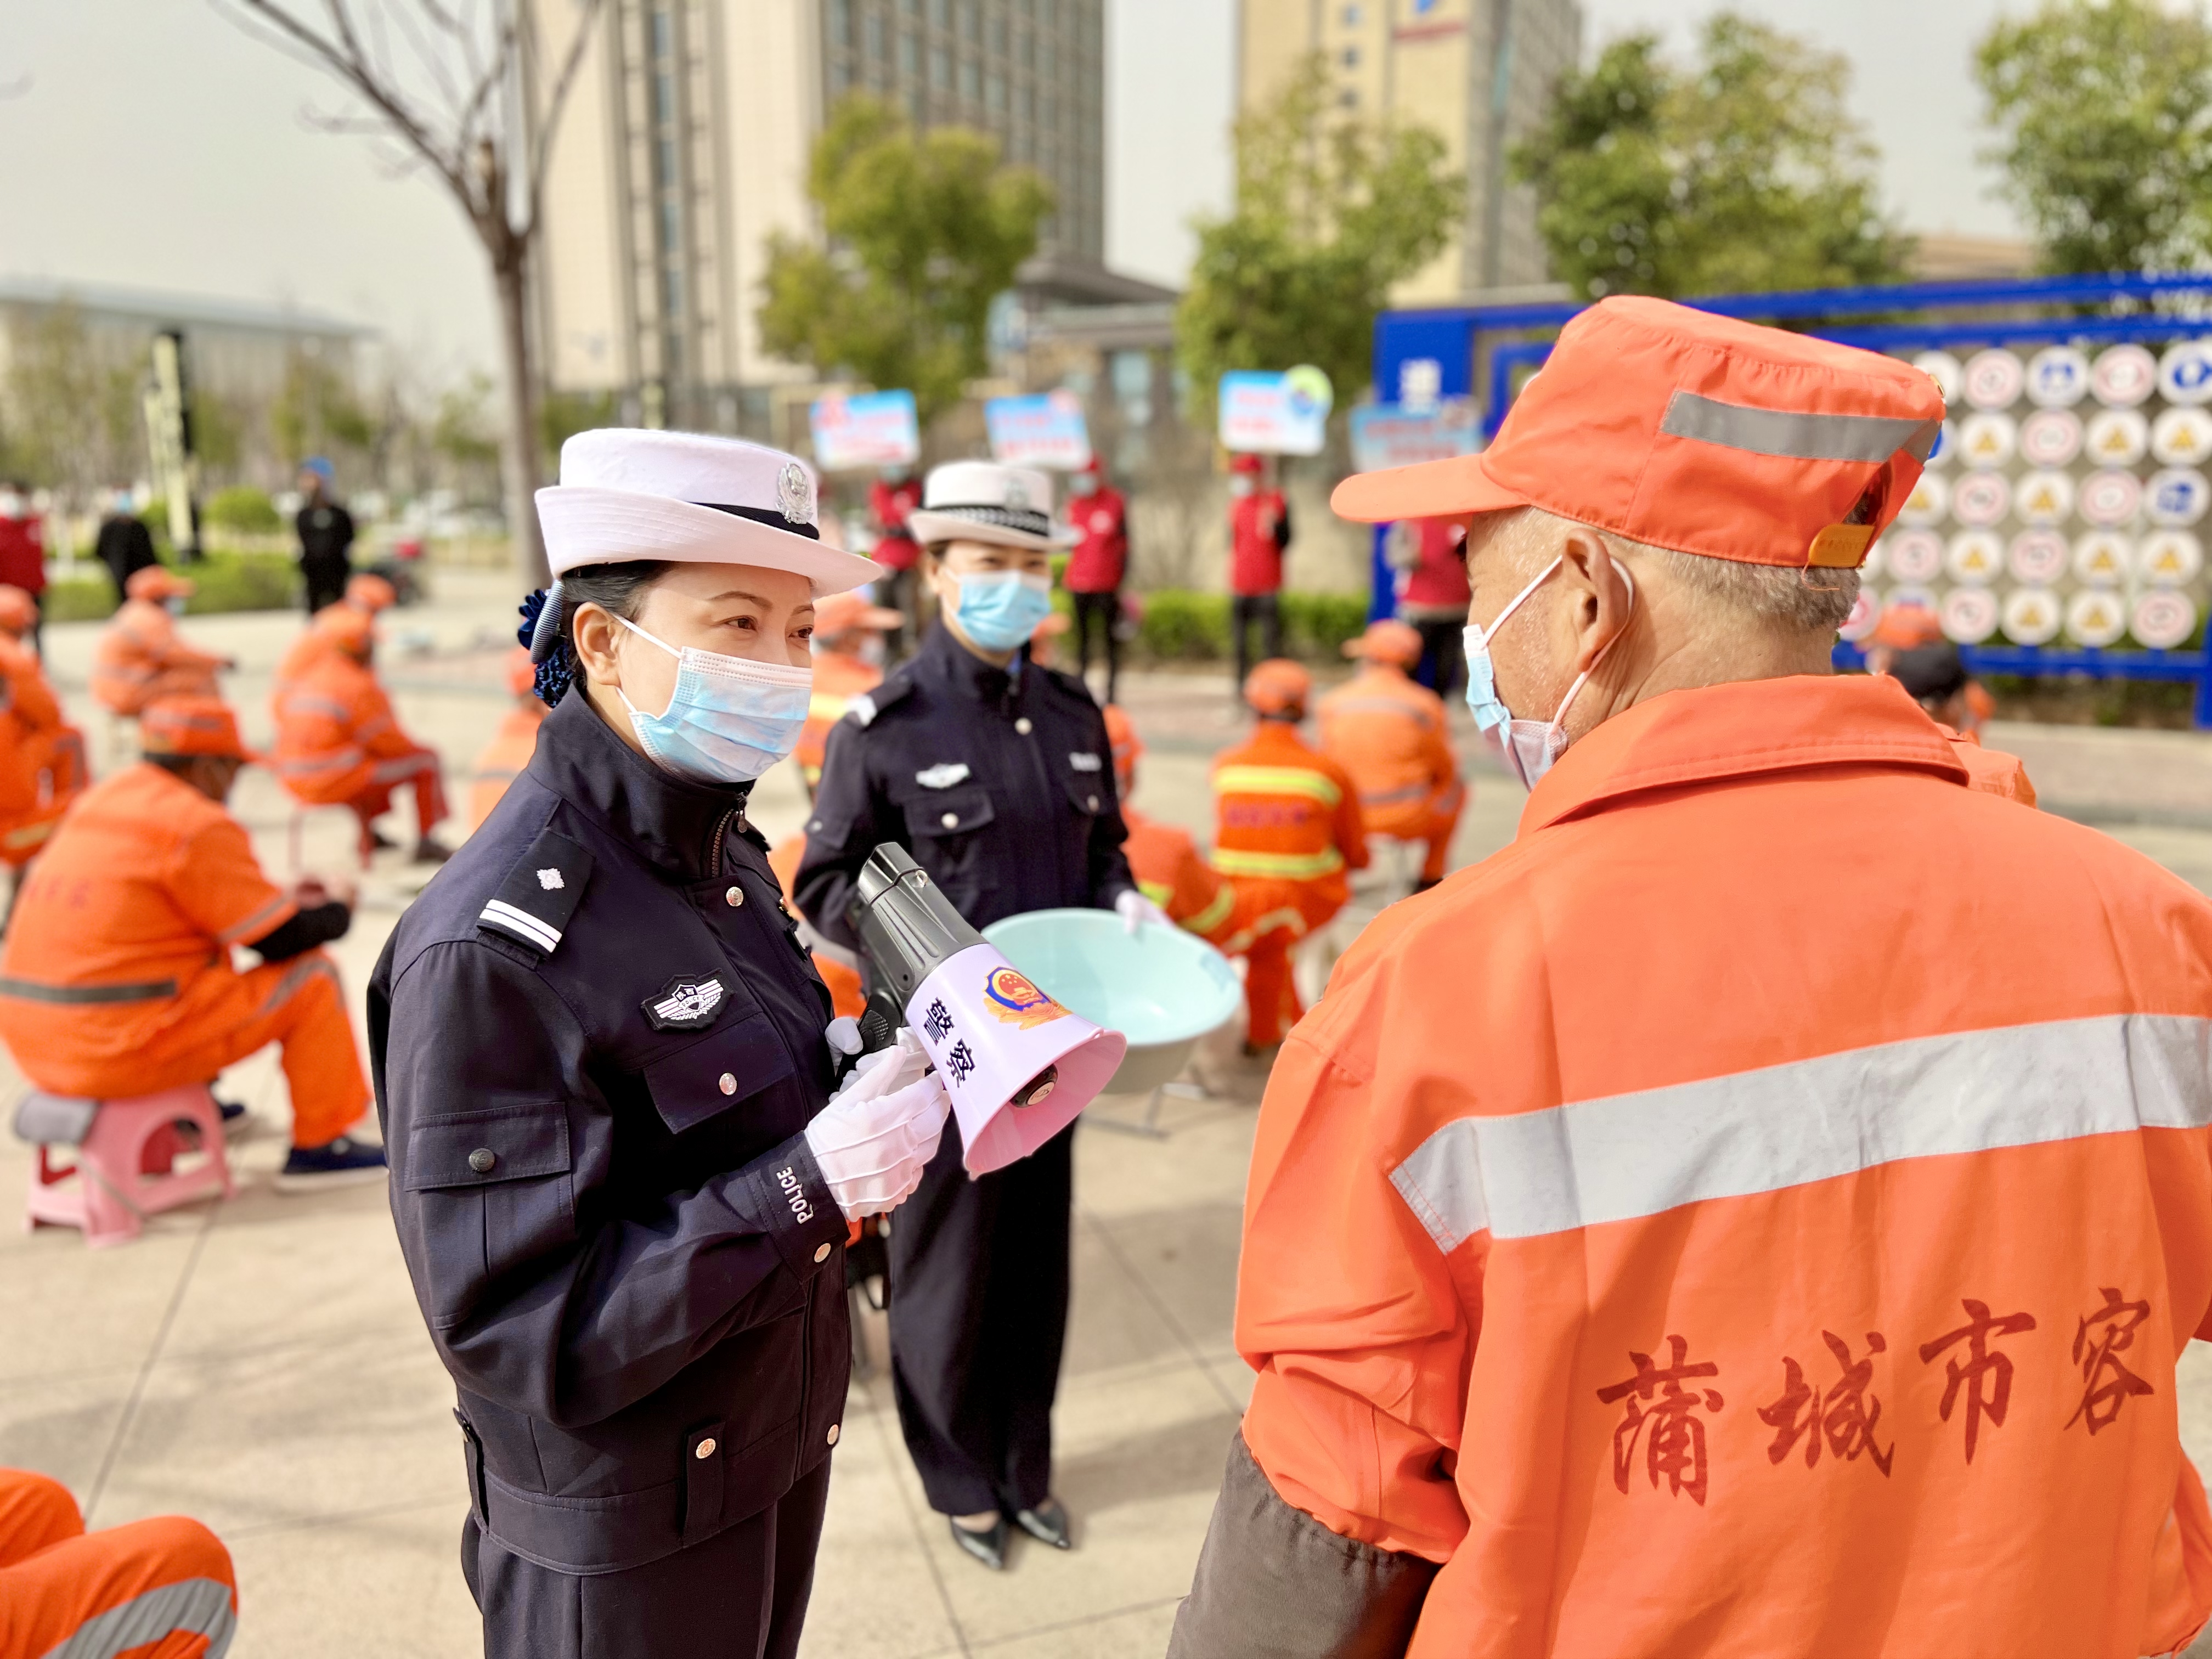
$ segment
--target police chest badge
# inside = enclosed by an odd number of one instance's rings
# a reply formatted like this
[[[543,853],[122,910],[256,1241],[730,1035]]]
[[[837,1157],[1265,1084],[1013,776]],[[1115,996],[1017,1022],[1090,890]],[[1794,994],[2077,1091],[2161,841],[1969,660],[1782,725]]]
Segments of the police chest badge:
[[[649,1024],[656,1030],[701,1030],[712,1024],[725,999],[726,989],[718,978],[712,976],[678,975],[641,1005]]]
[[[790,524],[812,524],[814,520],[812,491],[808,474],[798,462],[789,462],[782,468],[778,478],[778,507],[782,517]]]

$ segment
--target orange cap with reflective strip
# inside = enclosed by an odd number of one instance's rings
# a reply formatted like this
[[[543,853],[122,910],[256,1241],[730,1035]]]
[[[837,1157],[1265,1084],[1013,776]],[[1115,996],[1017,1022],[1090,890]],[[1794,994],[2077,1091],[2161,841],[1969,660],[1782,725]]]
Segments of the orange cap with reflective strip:
[[[1387,619],[1371,623],[1362,634],[1346,642],[1342,648],[1344,656],[1410,666],[1419,661],[1422,653],[1422,640],[1417,630],[1405,623]]]
[[[310,625],[317,635],[330,643],[358,654],[365,653],[374,639],[374,623],[371,616],[349,604],[330,605],[316,613]]]
[[[1528,506],[1644,544],[1747,563],[1856,568],[1916,484],[1946,411],[1932,378],[1899,359],[1638,295],[1601,300],[1566,324],[1546,366],[1527,384],[1488,449],[1479,454],[1354,476],[1336,487],[1331,505],[1340,516],[1361,522],[1488,513]]]
[[[197,591],[192,582],[162,566],[155,565],[143,568],[133,573],[126,581],[125,591],[127,598],[156,602],[172,597],[188,597]]]
[[[234,711],[222,699],[211,696],[165,697],[149,705],[140,716],[141,749],[148,756],[209,756],[250,760],[255,757],[243,744]]]
[[[349,577],[343,596],[347,604],[372,615],[398,604],[396,590],[387,578],[372,573],[361,573]]]
[[[1304,708],[1310,692],[1311,678],[1307,671],[1297,662],[1283,659],[1274,659],[1261,662],[1250,671],[1243,686],[1245,701],[1256,712],[1263,715],[1284,714]]]

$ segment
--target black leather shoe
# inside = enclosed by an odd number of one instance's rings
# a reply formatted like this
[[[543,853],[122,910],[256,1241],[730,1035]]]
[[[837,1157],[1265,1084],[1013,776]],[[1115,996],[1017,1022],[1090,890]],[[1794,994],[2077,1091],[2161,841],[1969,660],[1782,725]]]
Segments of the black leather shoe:
[[[949,1516],[948,1524],[953,1540],[963,1551],[990,1570],[996,1571],[1005,1570],[1006,1546],[1011,1534],[1004,1517],[995,1520],[988,1530],[979,1532],[968,1530]]]
[[[1057,1499],[1048,1498],[1036,1509],[1018,1510],[1015,1517],[1016,1523],[1031,1537],[1060,1551],[1073,1548],[1069,1517]]]

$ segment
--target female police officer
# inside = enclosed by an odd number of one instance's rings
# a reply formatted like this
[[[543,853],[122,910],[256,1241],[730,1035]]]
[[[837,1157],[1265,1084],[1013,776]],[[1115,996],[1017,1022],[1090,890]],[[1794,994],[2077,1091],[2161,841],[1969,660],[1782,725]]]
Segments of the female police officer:
[[[1120,847],[1124,839],[1103,717],[1079,679],[1030,664],[1024,647],[1049,609],[1049,551],[1073,539],[1053,527],[1044,474],[969,461],[934,469],[908,526],[925,548],[922,579],[937,597],[942,619],[911,659],[853,704],[830,734],[795,896],[816,927],[839,945],[856,945],[847,910],[860,867],[880,842],[901,843],[975,927],[1025,911],[1064,906],[1117,908],[1130,922],[1166,919],[1135,890]],[[955,1541],[988,1567],[1003,1566],[1008,1517],[1042,1542],[1069,1547],[1067,1516],[1050,1492],[1050,1419],[1068,1304],[1071,1137],[1062,1134],[1022,1162],[969,1181],[958,1135],[946,1133],[912,1203],[890,1231],[893,1384],[904,1436],[933,1508],[948,1516]]]
[[[790,457],[743,442],[674,434],[592,431],[564,447],[561,484],[538,497],[556,585],[534,628],[550,712],[527,771],[399,923],[370,987],[371,1042],[400,1240],[434,1345],[457,1382],[471,1498],[462,1561],[495,1659],[792,1655],[804,1613],[848,1368],[842,1249],[849,1218],[891,1208],[918,1180],[947,1111],[942,1088],[908,1047],[874,1058],[830,1101],[830,1008],[744,811],[751,779],[789,750],[805,717],[812,598],[865,581],[876,568],[817,541],[811,476]]]

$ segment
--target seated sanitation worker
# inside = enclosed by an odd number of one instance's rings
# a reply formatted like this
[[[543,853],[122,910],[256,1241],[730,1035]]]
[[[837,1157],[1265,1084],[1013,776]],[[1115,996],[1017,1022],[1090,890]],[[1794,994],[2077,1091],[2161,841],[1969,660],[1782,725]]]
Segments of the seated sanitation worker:
[[[329,636],[314,629],[312,617],[281,659],[272,678],[272,696],[279,696],[286,686],[298,679],[318,655],[331,647]],[[388,579],[373,573],[360,573],[347,579],[343,598],[337,602],[367,616],[372,621],[397,603],[397,592]]]
[[[1123,817],[1128,834],[1123,849],[1139,890],[1177,925],[1221,947],[1229,938],[1237,914],[1237,889],[1207,862],[1188,831],[1138,812],[1130,804],[1136,781],[1136,763],[1144,750],[1133,721],[1120,706],[1109,703],[1103,711]]]
[[[1934,381],[1899,360],[1646,298],[1617,297],[1580,313],[1482,453],[1346,480],[1333,505],[1354,520],[1458,514],[1468,520],[1470,702],[1532,793],[1510,847],[1385,912],[1336,966],[1327,1000],[1286,1042],[1260,1113],[1245,1206],[1235,1336],[1258,1376],[1170,1656],[1724,1656],[1778,1659],[2166,1654],[2187,1645],[2212,1612],[2212,1514],[2177,1431],[2177,1358],[2212,1325],[2212,902],[2112,838],[1972,789],[1954,745],[1893,680],[1832,672],[1866,549],[1912,490],[1945,413]]]
[[[370,1101],[334,963],[319,947],[349,930],[351,893],[311,880],[282,890],[263,874],[245,829],[223,806],[240,769],[249,762],[232,711],[216,698],[166,698],[141,716],[142,759],[102,781],[77,801],[22,883],[0,959],[0,1036],[23,1073],[40,1090],[70,1097],[123,1098],[204,1082],[272,1042],[280,1043],[293,1114],[293,1147],[276,1183],[280,1191],[308,1191],[384,1176],[384,1151],[349,1136]],[[260,963],[240,972],[231,959],[234,945],[257,952]]]
[[[767,860],[786,896],[792,915],[798,923],[797,937],[810,955],[816,970],[831,995],[835,1016],[859,1018],[866,1007],[858,954],[824,938],[807,920],[793,896],[799,868],[805,854],[807,838],[803,830],[786,836],[769,850]]]
[[[235,1572],[225,1547],[204,1525],[179,1516],[158,1516],[88,1533],[68,1488],[43,1474],[0,1468],[0,1656],[12,1659],[222,1659],[230,1648],[238,1620]]]
[[[811,641],[813,684],[807,720],[793,755],[801,768],[810,800],[818,786],[828,732],[855,696],[874,690],[884,678],[884,637],[904,625],[901,612],[870,603],[861,590],[824,596],[818,603]]]
[[[37,623],[37,609],[29,593],[11,586],[0,585],[0,863],[19,870],[42,849],[52,830],[89,781],[82,733],[68,724],[39,660],[22,641]]]
[[[231,659],[192,647],[179,635],[175,621],[196,585],[164,567],[156,564],[135,572],[125,584],[127,597],[98,640],[90,680],[91,696],[108,712],[122,718],[136,718],[151,702],[172,696],[216,696],[217,672],[236,666]]]
[[[1443,878],[1450,842],[1467,797],[1449,744],[1443,699],[1410,678],[1408,671],[1422,658],[1422,635],[1404,622],[1378,621],[1344,647],[1345,655],[1364,661],[1364,667],[1352,680],[1321,697],[1317,710],[1322,750],[1343,767],[1358,788],[1365,832],[1425,844],[1425,856],[1414,891],[1425,890]]]
[[[1292,975],[1291,953],[1297,942],[1333,918],[1349,897],[1346,872],[1364,868],[1370,859],[1357,787],[1340,763],[1309,746],[1297,732],[1311,695],[1311,676],[1296,662],[1275,658],[1255,665],[1243,683],[1243,697],[1257,719],[1249,741],[1217,755],[1211,775],[1218,820],[1212,866],[1229,878],[1237,894],[1238,922],[1229,948],[1247,957],[1248,1054],[1271,1049],[1304,1012]]]
[[[518,646],[507,654],[503,669],[506,687],[512,702],[490,742],[477,757],[472,769],[469,806],[469,828],[471,831],[483,823],[532,759],[548,708],[535,692],[536,671],[527,649]]]
[[[362,852],[394,845],[374,829],[399,787],[412,785],[418,838],[411,856],[416,862],[441,862],[450,854],[431,833],[447,814],[438,752],[416,742],[401,729],[389,698],[373,670],[374,623],[368,613],[340,602],[319,612],[309,626],[330,647],[309,659],[298,678],[280,688],[272,699],[277,732],[272,765],[285,790],[304,805],[343,805],[352,808],[359,822]]]

